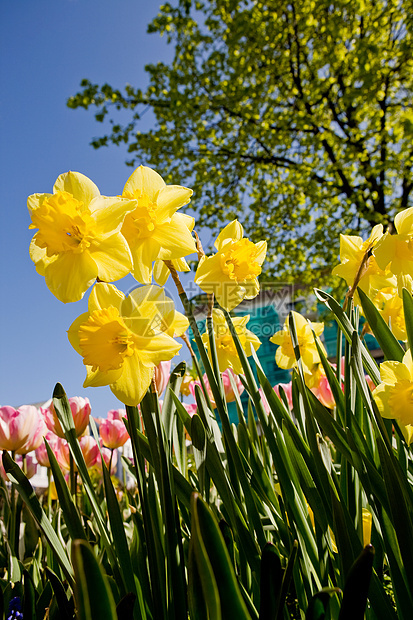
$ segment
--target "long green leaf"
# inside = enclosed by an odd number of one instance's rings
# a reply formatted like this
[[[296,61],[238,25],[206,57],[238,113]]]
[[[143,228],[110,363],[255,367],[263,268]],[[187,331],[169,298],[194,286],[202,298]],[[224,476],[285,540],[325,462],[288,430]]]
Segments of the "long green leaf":
[[[403,288],[402,295],[405,321],[407,336],[408,345],[411,350],[413,350],[413,298],[411,294],[407,289]]]
[[[56,413],[63,429],[72,455],[85,489],[87,495],[93,509],[94,514],[104,546],[114,572],[120,579],[119,583],[123,583],[119,570],[118,561],[113,549],[113,542],[110,538],[105,519],[86,465],[75,430],[73,418],[68,399],[64,390],[60,383],[57,383],[53,393],[53,402]]]
[[[198,494],[193,493],[192,512],[195,530],[199,538],[203,543],[210,564],[213,572],[219,593],[219,597],[222,616],[224,619],[234,617],[238,620],[250,620],[249,614],[238,586],[230,558],[224,541],[218,525],[209,509],[203,502]]]
[[[318,289],[313,289],[318,299],[322,302],[332,311],[339,326],[344,336],[348,343],[351,343],[353,332],[356,331],[348,317],[339,304],[334,298],[327,293]],[[368,373],[376,384],[380,382],[380,377],[377,364],[366,347],[362,344],[361,349],[363,363]]]
[[[351,567],[345,583],[343,594],[343,599],[340,610],[339,620],[363,620],[365,616],[365,612],[372,573],[374,554],[374,547],[368,544],[362,551]]]
[[[358,292],[366,319],[384,354],[385,359],[389,360],[402,361],[404,350],[393,334],[376,307],[367,295],[358,287]]]
[[[273,620],[277,611],[277,604],[281,591],[283,572],[280,559],[279,554],[275,546],[271,543],[267,543],[262,550],[260,586],[260,601],[259,620]]]
[[[57,494],[59,499],[59,503],[63,513],[69,534],[72,540],[77,539],[82,539],[86,540],[86,535],[78,511],[57,460],[46,439],[44,439]]]
[[[11,481],[16,487],[19,493],[37,522],[57,559],[71,586],[73,586],[73,570],[62,544],[40,504],[38,500],[35,492],[29,481],[20,468],[13,460],[7,451],[3,451],[3,465],[8,476]]]
[[[56,601],[59,611],[59,616],[61,620],[73,620],[73,597],[69,602],[64,588],[62,583],[58,576],[48,567],[46,567],[46,575],[52,586]]]
[[[75,576],[76,580],[75,585],[78,620],[117,620],[116,605],[107,579],[92,550],[86,541],[80,540],[75,540],[72,546],[72,560],[75,572]]]
[[[135,582],[129,549],[119,505],[109,472],[102,457],[102,468],[107,506],[114,544],[120,567],[128,593],[133,593],[137,598],[137,604],[134,608],[134,618],[145,620],[146,614],[141,588],[139,584]]]

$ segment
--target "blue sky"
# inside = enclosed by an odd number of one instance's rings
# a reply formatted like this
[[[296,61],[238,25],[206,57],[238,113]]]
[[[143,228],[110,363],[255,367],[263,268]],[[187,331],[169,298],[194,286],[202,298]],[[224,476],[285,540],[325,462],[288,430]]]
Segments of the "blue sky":
[[[44,277],[38,276],[27,252],[33,232],[28,229],[30,221],[26,204],[28,194],[50,191],[58,175],[69,170],[79,171],[91,178],[105,195],[118,195],[132,170],[125,166],[126,150],[120,147],[110,147],[96,151],[89,145],[91,138],[103,134],[102,127],[94,119],[92,111],[70,110],[66,107],[66,98],[77,92],[82,78],[122,88],[127,82],[144,87],[147,82],[144,64],[170,59],[172,51],[159,35],[146,35],[146,26],[157,13],[161,3],[149,0],[3,0],[0,4],[0,91],[1,235],[1,292],[0,317],[1,335],[0,404],[17,406],[25,403],[40,402],[50,398],[56,382],[61,382],[69,394],[90,397],[93,415],[104,416],[109,409],[121,406],[108,387],[82,389],[85,372],[82,360],[68,342],[66,331],[74,319],[87,308],[87,294],[81,302],[66,305],[57,300],[45,286]],[[119,282],[119,288],[127,292],[133,282],[131,278]],[[186,184],[184,178],[176,183]]]

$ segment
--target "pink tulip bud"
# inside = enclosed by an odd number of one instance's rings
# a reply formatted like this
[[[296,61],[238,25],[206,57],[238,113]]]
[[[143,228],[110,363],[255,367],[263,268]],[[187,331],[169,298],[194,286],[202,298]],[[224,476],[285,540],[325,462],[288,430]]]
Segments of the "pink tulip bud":
[[[95,439],[87,434],[79,438],[80,445],[85,462],[88,469],[93,467],[96,463],[99,455],[99,448]],[[56,457],[61,468],[66,471],[70,471],[70,450],[67,441],[59,438],[56,444]]]
[[[183,403],[184,406],[186,410],[191,417],[197,413],[197,406],[195,403],[191,404],[193,403],[187,404],[189,403]]]
[[[25,456],[24,463],[23,462],[23,456],[19,455],[16,458],[16,462],[23,471],[28,479],[32,478],[36,474],[37,470],[37,462],[30,456]]]
[[[111,470],[110,474],[112,475],[116,472],[118,455],[117,450],[111,450],[105,447],[102,448],[102,453],[105,464],[108,469],[110,461],[111,463]],[[101,460],[101,456],[99,452],[98,458],[96,463],[96,467],[102,472]]]
[[[230,372],[232,376],[239,394],[241,394],[244,390],[244,386],[239,378],[232,369],[228,368],[222,374],[222,378],[226,402],[231,402],[235,400],[235,395],[229,375]],[[211,402],[212,406],[215,407],[216,405],[208,379],[206,374],[204,374],[203,378],[207,392]],[[201,386],[200,380],[194,380],[189,385],[189,389],[192,395],[195,397],[195,385]]]
[[[73,417],[77,437],[80,437],[85,431],[88,425],[91,408],[90,403],[88,398],[76,397],[69,398],[69,402]],[[56,414],[52,400],[49,400],[41,409],[41,413],[43,414],[47,428],[61,438],[64,438],[64,433]]]
[[[46,467],[50,467],[50,463],[49,460],[48,455],[44,441],[35,449],[35,455],[37,460],[40,465]],[[51,431],[47,431],[45,437],[50,446],[53,451],[55,451],[56,445],[59,438]]]
[[[38,411],[36,407],[29,405],[25,405],[15,409],[9,406],[0,407],[0,449],[7,450],[14,452],[23,446],[28,440],[37,424],[38,416]]]
[[[288,383],[280,383],[274,386],[274,390],[280,398],[280,387],[282,388],[286,396],[287,400],[290,409],[291,411],[293,407],[292,396],[292,383],[291,381]]]
[[[321,375],[318,384],[310,389],[323,405],[328,408],[332,408],[335,406],[335,402],[328,379],[325,375]]]
[[[99,419],[99,433],[104,446],[108,448],[113,449],[123,446],[129,437],[129,436],[124,423],[121,419],[114,416],[114,411],[108,413],[108,419]]]
[[[0,475],[3,480],[7,482],[8,480],[8,478],[6,472],[4,468],[3,461],[2,453],[0,453]]]
[[[43,417],[39,410],[36,409],[37,413],[37,416],[33,425],[28,440],[17,451],[18,454],[26,454],[37,449],[41,445],[43,444],[43,438],[46,434],[48,430]]]
[[[158,395],[161,395],[165,389],[167,384],[169,380],[170,375],[171,361],[169,360],[167,361],[162,361],[155,367],[154,374],[154,378],[157,391]]]

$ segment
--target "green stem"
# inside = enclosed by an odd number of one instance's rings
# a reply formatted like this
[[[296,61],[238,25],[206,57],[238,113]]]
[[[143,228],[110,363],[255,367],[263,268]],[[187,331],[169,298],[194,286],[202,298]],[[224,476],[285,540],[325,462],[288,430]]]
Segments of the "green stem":
[[[51,490],[51,470],[48,466],[47,471],[48,488],[47,497],[47,515],[49,519],[50,521],[51,519],[51,509],[52,505]]]
[[[10,496],[10,510],[9,533],[9,542],[11,546],[13,554],[15,551],[14,545],[15,541],[16,521],[16,491],[13,483],[11,483]],[[14,462],[15,458],[15,451],[11,451],[11,456]]]
[[[111,453],[109,461],[108,472],[109,470],[109,477],[111,474],[111,469],[112,465],[113,453],[114,449],[112,447],[111,449]]]
[[[76,480],[75,473],[74,460],[71,452],[69,452],[70,475],[70,487],[71,493],[74,498],[76,498]]]

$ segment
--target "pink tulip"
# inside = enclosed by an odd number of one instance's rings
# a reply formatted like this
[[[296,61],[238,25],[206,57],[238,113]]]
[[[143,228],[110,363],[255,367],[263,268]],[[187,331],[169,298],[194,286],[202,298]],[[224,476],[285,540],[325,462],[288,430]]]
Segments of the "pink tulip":
[[[28,440],[16,451],[17,453],[23,455],[35,450],[41,445],[43,444],[43,438],[47,432],[47,427],[43,417],[39,410],[36,409],[37,413],[37,416],[30,433]]]
[[[241,381],[237,375],[232,371],[234,370],[228,368],[222,373],[222,377],[223,385],[224,389],[225,399],[227,403],[231,402],[235,400],[235,396],[234,392],[229,375],[231,373],[232,376],[239,394],[240,394],[244,391],[244,387]],[[207,392],[211,402],[212,406],[215,407],[216,405],[208,379],[206,374],[204,374],[203,378]],[[201,386],[200,380],[194,380],[189,385],[189,389],[192,395],[195,397],[195,385]]]
[[[87,434],[79,438],[80,445],[85,462],[88,469],[93,467],[96,463],[99,455],[99,448],[95,439]],[[70,471],[70,450],[67,441],[59,438],[56,444],[56,457],[59,464],[63,470]]]
[[[291,381],[288,383],[280,383],[274,386],[274,390],[280,398],[280,387],[282,388],[287,398],[287,402],[291,411],[293,407],[292,396],[292,383]]]
[[[33,431],[36,427],[38,418],[38,409],[34,406],[28,405],[24,405],[16,409],[9,406],[0,407],[0,449],[7,450],[14,452],[23,446],[29,439]]]
[[[369,375],[365,375],[365,378],[368,385],[371,391],[373,391],[376,387],[376,385]]]
[[[88,425],[91,408],[90,403],[88,398],[76,397],[69,398],[69,402],[73,417],[77,437],[80,437],[85,431]],[[41,409],[41,413],[43,414],[47,428],[61,438],[65,438],[64,433],[56,414],[52,400],[49,400]]]
[[[169,360],[167,361],[161,361],[158,366],[155,367],[154,374],[154,378],[157,391],[158,395],[161,395],[165,389],[169,380],[170,375],[171,361]]]
[[[184,406],[186,410],[191,417],[197,413],[197,405],[194,403],[183,403]]]
[[[127,418],[126,409],[119,409],[117,410],[110,410],[107,415],[107,418],[95,418],[95,420],[99,426],[99,433],[104,446],[108,448],[113,449],[123,446],[129,437],[129,436],[122,418]]]
[[[290,382],[285,384],[283,383],[276,384],[273,388],[279,398],[280,398],[280,386],[285,393],[290,410],[292,410],[293,405],[292,400],[292,382]],[[267,399],[263,390],[260,387],[259,391],[264,409],[267,414],[269,414],[271,409]]]
[[[19,455],[16,458],[16,462],[19,466],[24,472],[27,478],[32,478],[36,474],[37,470],[37,462],[30,456],[25,456],[25,462],[23,467],[23,456]]]
[[[50,464],[46,448],[44,441],[35,449],[35,455],[37,460],[40,465],[46,467],[50,467]],[[50,446],[53,451],[55,451],[56,446],[59,439],[52,431],[47,431],[45,437]]]
[[[4,481],[8,482],[8,478],[6,472],[4,468],[3,461],[2,453],[0,453],[0,475],[1,477]]]
[[[104,446],[110,449],[118,448],[124,445],[129,437],[129,435],[123,422],[124,421],[116,420],[103,419],[99,425],[99,433]]]
[[[37,470],[37,463],[31,456],[25,456],[25,463],[24,472],[27,478],[31,478],[36,474]],[[0,475],[7,483],[9,480],[5,470],[3,464],[2,456],[0,453]],[[15,461],[23,471],[23,458],[21,455],[17,455]]]
[[[321,375],[318,384],[310,389],[321,403],[326,407],[331,409],[335,406],[335,402],[328,379],[325,375]]]
[[[110,461],[111,463],[111,470],[110,474],[113,475],[116,471],[118,455],[117,450],[111,450],[105,447],[102,448],[102,453],[105,464],[108,469]],[[102,472],[101,460],[101,456],[99,452],[96,464],[96,467]]]

